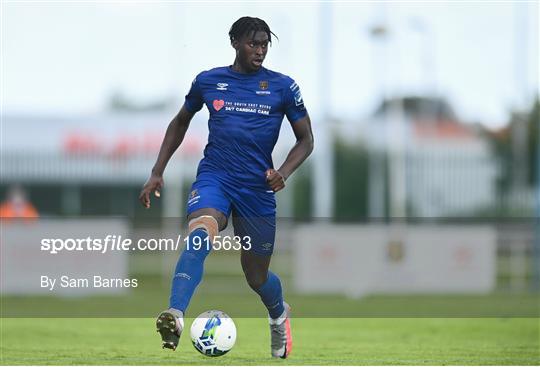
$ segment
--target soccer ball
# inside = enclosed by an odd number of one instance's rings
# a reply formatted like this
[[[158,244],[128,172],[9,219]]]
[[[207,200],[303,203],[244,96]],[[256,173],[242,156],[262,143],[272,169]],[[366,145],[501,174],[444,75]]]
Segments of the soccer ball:
[[[234,322],[228,315],[221,311],[215,310],[210,310],[199,315],[193,322],[190,330],[190,334],[193,345],[202,355],[213,357],[222,356],[232,349],[235,343],[236,337],[236,328]]]

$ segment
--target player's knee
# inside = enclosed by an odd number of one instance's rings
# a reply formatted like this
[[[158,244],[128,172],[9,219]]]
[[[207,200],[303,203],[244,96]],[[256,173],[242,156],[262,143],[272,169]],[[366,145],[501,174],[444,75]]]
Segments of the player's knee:
[[[209,215],[202,215],[190,220],[188,224],[188,229],[190,234],[196,230],[201,229],[205,231],[208,235],[210,242],[213,242],[215,237],[219,232],[219,225],[217,220],[213,216]]]

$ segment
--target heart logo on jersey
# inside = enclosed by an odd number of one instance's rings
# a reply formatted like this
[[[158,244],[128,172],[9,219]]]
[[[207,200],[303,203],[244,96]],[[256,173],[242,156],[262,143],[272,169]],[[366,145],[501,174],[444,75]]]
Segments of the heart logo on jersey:
[[[224,100],[214,100],[213,102],[213,106],[216,111],[219,111],[224,105]]]

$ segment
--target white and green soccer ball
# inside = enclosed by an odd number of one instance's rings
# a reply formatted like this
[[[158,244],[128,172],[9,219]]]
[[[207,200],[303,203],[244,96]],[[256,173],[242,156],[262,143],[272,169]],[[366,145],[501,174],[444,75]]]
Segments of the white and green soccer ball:
[[[235,343],[236,337],[236,327],[233,321],[228,315],[221,311],[215,310],[210,310],[199,315],[193,322],[190,330],[190,334],[193,345],[202,355],[213,357],[222,356],[232,349]]]

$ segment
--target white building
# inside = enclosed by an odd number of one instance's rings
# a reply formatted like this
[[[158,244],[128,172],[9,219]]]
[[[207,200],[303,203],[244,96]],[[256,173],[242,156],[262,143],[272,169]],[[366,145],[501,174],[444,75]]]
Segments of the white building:
[[[412,109],[406,100],[401,102],[396,110],[389,104],[380,108],[371,121],[365,125],[363,133],[372,152],[389,152],[390,159],[395,159],[396,145],[400,145],[397,152],[401,166],[389,163],[390,170],[397,168],[402,171],[401,175],[391,174],[385,176],[392,180],[400,180],[404,190],[408,216],[421,217],[469,216],[492,206],[496,201],[496,181],[498,169],[495,158],[490,150],[489,142],[483,138],[471,127],[458,122],[449,106],[442,101],[427,101],[428,105],[421,106],[425,101],[416,101]],[[371,188],[370,195],[384,195],[384,190]],[[369,180],[373,185],[380,185],[384,178]],[[390,200],[392,200],[392,185],[396,184],[390,181]],[[384,198],[370,201],[376,203],[384,201]],[[383,162],[371,159],[376,164]]]

